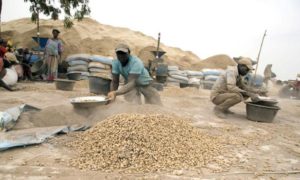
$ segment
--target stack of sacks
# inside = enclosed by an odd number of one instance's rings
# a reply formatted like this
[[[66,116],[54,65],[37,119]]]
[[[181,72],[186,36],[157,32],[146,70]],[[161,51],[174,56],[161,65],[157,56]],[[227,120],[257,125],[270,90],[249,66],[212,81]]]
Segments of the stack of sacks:
[[[169,82],[177,83],[181,83],[188,84],[188,80],[187,73],[184,71],[178,70],[180,69],[176,66],[168,66],[168,73],[169,77],[168,75],[167,80]]]
[[[207,81],[216,81],[221,74],[223,71],[224,73],[224,70],[216,69],[203,69],[202,71],[204,76],[204,80]]]
[[[188,83],[188,84],[193,85],[200,85],[200,79],[196,78],[189,78]]]
[[[111,74],[112,58],[109,58],[97,55],[94,55],[90,57],[90,61],[91,61],[88,66],[88,69],[91,75],[96,76],[106,77],[110,79],[111,79]]]
[[[213,85],[215,82],[224,71],[225,70],[215,69],[204,69],[202,70],[204,77],[204,81],[201,82],[204,89],[210,89],[214,86]]]
[[[186,72],[189,79],[189,84],[195,84],[200,85],[200,83],[203,79],[204,77],[203,72],[199,71],[193,71],[188,70],[184,71]]]
[[[256,88],[260,88],[263,87],[264,82],[264,78],[263,76],[258,74],[254,75],[253,73],[249,73],[243,77],[243,81],[245,85],[248,85]]]
[[[88,68],[89,61],[90,55],[86,54],[73,54],[75,55],[71,55],[66,58],[66,61],[69,65],[68,70],[67,68],[68,73],[81,73],[81,79],[87,79],[88,75],[89,75]]]

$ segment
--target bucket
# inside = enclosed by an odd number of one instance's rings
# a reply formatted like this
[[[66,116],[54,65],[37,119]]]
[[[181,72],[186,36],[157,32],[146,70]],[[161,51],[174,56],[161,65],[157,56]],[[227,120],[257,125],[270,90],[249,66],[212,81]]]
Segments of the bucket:
[[[247,119],[254,121],[263,122],[273,122],[274,118],[275,117],[277,113],[280,108],[277,106],[267,106],[258,104],[251,102],[247,102],[246,105],[246,109]]]
[[[77,72],[69,72],[71,73],[67,73],[67,76],[69,80],[76,80],[77,81],[81,79],[81,73]]]
[[[194,88],[199,89],[200,85],[201,84],[189,84],[189,87],[193,87]]]
[[[90,76],[88,77],[89,81],[89,87],[90,93],[98,94],[102,94],[107,95],[110,90],[111,79],[110,81],[110,79],[106,79],[102,77],[96,76]]]
[[[180,88],[184,88],[189,87],[189,84],[187,83],[181,83],[179,84]]]
[[[167,80],[167,76],[160,76],[156,75],[156,81],[159,83],[165,83]]]
[[[157,65],[156,76],[168,76],[168,65],[163,63],[158,63]]]
[[[33,75],[40,75],[45,71],[46,67],[46,65],[45,65],[43,60],[39,60],[41,61],[35,61],[37,62],[33,63],[30,69]]]
[[[58,79],[53,80],[55,81],[56,90],[57,89],[67,91],[72,91],[74,87],[75,83],[76,82],[72,80]]]

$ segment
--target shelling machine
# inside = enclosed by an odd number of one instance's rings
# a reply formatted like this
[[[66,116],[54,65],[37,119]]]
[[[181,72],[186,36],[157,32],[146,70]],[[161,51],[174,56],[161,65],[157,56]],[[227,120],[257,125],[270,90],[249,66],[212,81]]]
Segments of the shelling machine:
[[[164,61],[163,57],[162,56],[167,52],[159,50],[160,42],[160,32],[158,35],[158,39],[157,50],[155,51],[151,51],[155,57],[156,58],[149,62],[149,72],[152,78],[153,78],[159,83],[165,83],[168,75],[168,66]]]

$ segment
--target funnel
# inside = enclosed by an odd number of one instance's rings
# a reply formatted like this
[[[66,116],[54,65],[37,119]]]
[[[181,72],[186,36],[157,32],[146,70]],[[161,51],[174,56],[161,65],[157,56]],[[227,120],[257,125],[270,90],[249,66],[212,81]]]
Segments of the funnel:
[[[151,51],[156,58],[159,58],[163,56],[166,52],[164,51]],[[158,56],[158,57],[155,56],[159,55]]]

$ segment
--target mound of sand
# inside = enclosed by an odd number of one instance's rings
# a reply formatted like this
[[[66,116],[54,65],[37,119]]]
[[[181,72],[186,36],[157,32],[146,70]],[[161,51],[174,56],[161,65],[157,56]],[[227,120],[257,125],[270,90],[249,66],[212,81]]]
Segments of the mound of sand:
[[[140,32],[131,30],[126,28],[115,27],[98,23],[98,22],[89,18],[86,18],[80,22],[74,21],[74,26],[70,29],[64,29],[62,21],[44,20],[40,20],[40,37],[52,37],[51,32],[54,27],[61,31],[60,38],[63,42],[64,46],[64,50],[63,59],[70,54],[80,53],[95,54],[106,56],[115,56],[114,50],[117,44],[122,43],[127,43],[131,48],[132,54],[137,55],[142,51],[147,50],[147,47],[153,47],[156,51],[157,40]],[[12,40],[17,47],[28,47],[30,48],[38,46],[30,37],[36,36],[36,24],[32,22],[29,18],[2,23],[2,34],[3,38]],[[168,47],[161,43],[161,49],[167,52],[166,61],[181,67],[187,64],[181,65],[180,58],[186,56],[193,60],[193,64],[200,59],[195,55],[193,53],[184,51],[178,48]],[[187,67],[191,67],[190,63]]]
[[[138,56],[144,63],[145,67],[149,67],[149,62],[155,59],[155,55],[151,52],[157,50],[157,47],[153,46],[148,46],[144,48],[139,51]],[[165,54],[163,57],[164,60],[169,61],[167,56]],[[164,50],[160,48],[159,50],[161,51],[165,51]]]
[[[199,70],[206,68],[215,69],[226,69],[228,65],[229,66],[233,66],[236,65],[236,62],[231,58],[227,55],[222,54],[213,56],[210,57],[205,59],[194,64],[193,63],[193,68]]]
[[[203,166],[212,161],[221,153],[222,147],[218,138],[208,135],[193,127],[185,120],[172,116],[157,114],[146,115],[140,114],[120,114],[111,117],[97,124],[91,129],[79,135],[78,139],[70,144],[72,148],[78,152],[78,156],[71,160],[71,165],[81,169],[98,170],[122,170],[126,172],[154,172],[160,170],[168,170],[186,168],[198,168]]]
[[[51,30],[54,28],[58,28],[61,32],[60,37],[64,45],[64,51],[63,58],[71,54],[79,53],[96,54],[107,56],[115,57],[115,53],[114,50],[117,44],[122,43],[127,43],[131,48],[132,54],[139,56],[144,62],[147,67],[148,61],[154,59],[155,57],[150,51],[156,50],[157,40],[140,32],[131,30],[126,28],[115,27],[98,23],[98,22],[89,18],[86,18],[80,22],[75,21],[74,26],[70,29],[64,29],[62,21],[44,20],[40,20],[40,37],[51,37]],[[183,69],[187,69],[200,70],[204,68],[219,68],[224,69],[229,65],[236,65],[233,59],[226,55],[218,55],[210,57],[201,61],[201,59],[191,51],[184,51],[178,48],[168,47],[161,43],[161,50],[168,52],[163,57],[166,62],[170,65],[176,65]],[[36,36],[36,25],[28,18],[8,22],[2,23],[2,34],[3,38],[12,40],[17,47],[28,47],[30,48],[38,46],[30,37]]]

